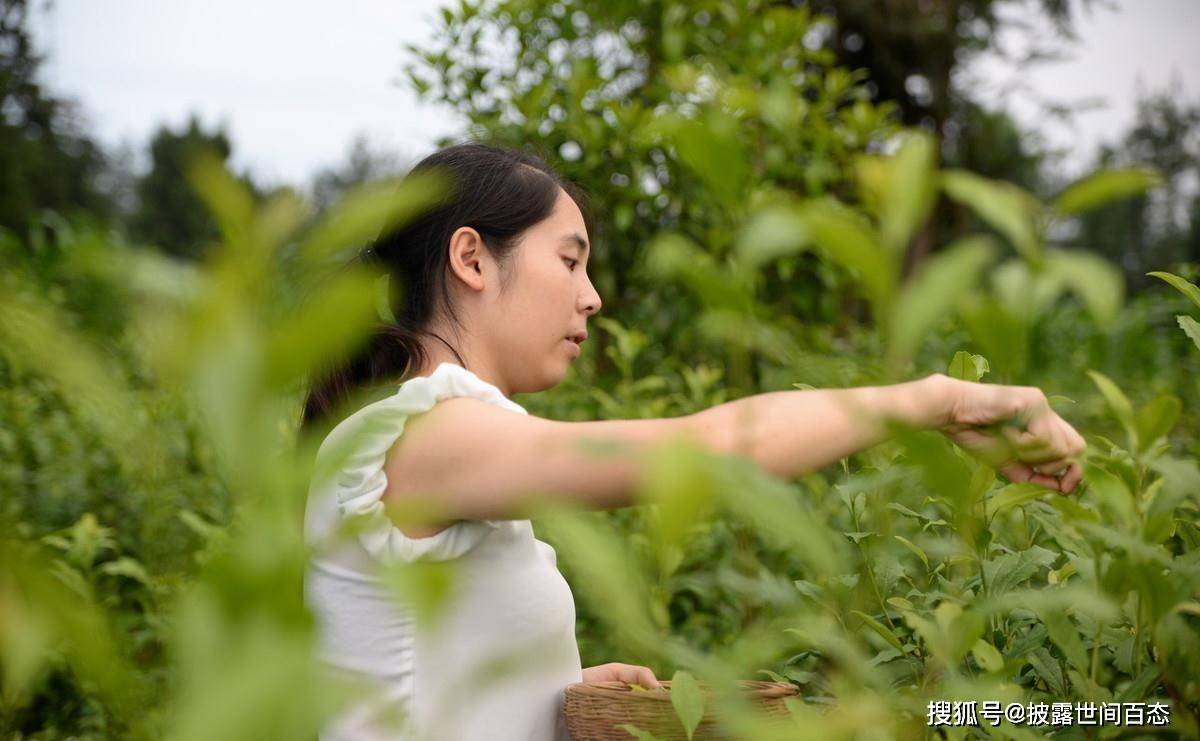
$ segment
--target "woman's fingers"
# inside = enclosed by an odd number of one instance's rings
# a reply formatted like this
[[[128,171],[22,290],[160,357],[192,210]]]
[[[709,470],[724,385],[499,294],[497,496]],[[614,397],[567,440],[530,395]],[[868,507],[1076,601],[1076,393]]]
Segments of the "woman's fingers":
[[[1007,442],[1015,458],[1025,463],[1038,463],[1062,457],[1063,453],[1059,449],[1054,440],[1048,437],[1044,432],[1029,430],[1021,430],[1009,426],[1005,426],[1000,429],[1001,434]]]
[[[650,688],[656,688],[661,686],[654,674],[648,667],[637,667],[635,682],[643,686]]]
[[[1012,482],[1028,482],[1066,493],[1072,492],[1081,482],[1083,475],[1081,465],[1077,462],[1063,459],[1044,464],[1032,465],[1017,462],[1003,467],[999,471]]]
[[[1056,477],[1037,472],[1029,465],[1022,463],[1014,463],[1000,469],[1001,473],[1011,481],[1016,483],[1029,482],[1053,490],[1062,491],[1060,480]]]
[[[1051,461],[1031,464],[1031,468],[1038,473],[1058,477],[1063,476],[1072,462],[1072,460],[1060,458]]]
[[[958,445],[999,470],[1010,481],[1032,483],[1063,492],[1071,492],[1082,479],[1082,470],[1075,461],[1085,450],[1086,444],[1081,435],[1046,404],[1045,397],[1039,390],[1028,387],[993,387],[980,388],[972,402],[968,403],[975,425],[962,418],[946,430]],[[1014,417],[1023,423],[1023,428],[1010,424]]]
[[[1082,468],[1078,463],[1072,463],[1060,479],[1060,490],[1064,493],[1070,493],[1078,486],[1083,477]]]
[[[1009,425],[1002,426],[1002,431],[1015,449],[1032,456],[1048,452],[1056,453],[1060,458],[1082,453],[1084,441],[1071,425],[1061,418],[1058,414],[1047,408],[1029,421],[1023,429]]]
[[[954,442],[965,450],[975,455],[990,465],[999,467],[1013,460],[1014,458],[1007,442],[988,431],[966,428],[951,434]]]
[[[618,662],[612,662],[605,664],[583,669],[583,678],[585,682],[598,682],[619,681],[628,684],[636,684],[648,688],[656,688],[661,686],[651,670],[646,667],[626,664]]]
[[[624,681],[628,684],[636,684],[648,688],[658,688],[660,684],[649,667],[621,664],[620,681]]]

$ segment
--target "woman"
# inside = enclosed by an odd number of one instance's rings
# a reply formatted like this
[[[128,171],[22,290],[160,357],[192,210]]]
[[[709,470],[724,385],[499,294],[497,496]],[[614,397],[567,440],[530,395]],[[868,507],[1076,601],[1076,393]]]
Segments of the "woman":
[[[743,455],[783,478],[809,472],[883,440],[888,418],[921,428],[937,428],[994,464],[1009,478],[1070,492],[1080,481],[1081,436],[1053,412],[1038,389],[968,383],[940,375],[891,386],[765,393],[719,405],[692,415],[664,419],[561,422],[529,416],[510,396],[549,389],[561,381],[587,335],[587,320],[603,305],[587,274],[590,246],[582,196],[542,161],[522,152],[469,143],[444,149],[423,160],[413,171],[440,169],[456,184],[443,204],[414,223],[377,241],[365,256],[405,284],[404,305],[362,354],[312,387],[305,411],[306,424],[324,419],[355,390],[405,379],[388,397],[360,409],[332,429],[318,456],[332,474],[314,479],[306,514],[306,533],[315,551],[306,579],[306,595],[319,625],[323,659],[374,684],[376,692],[330,726],[322,738],[538,739],[566,738],[560,717],[561,691],[569,682],[619,680],[655,686],[657,680],[647,668],[616,663],[582,669],[575,641],[573,601],[549,545],[535,539],[524,513],[534,501],[566,500],[600,510],[632,505],[640,455],[655,443],[675,435],[690,436],[713,452]],[[379,565],[418,561],[454,562],[454,591],[435,625],[416,625],[410,605],[398,604],[375,577]],[[431,500],[438,509],[417,522],[394,513]],[[1027,429],[991,433],[983,426],[1018,417]],[[618,455],[590,456],[583,447],[598,440],[617,447]],[[333,537],[347,517],[359,523],[352,539]],[[403,731],[387,724],[387,715],[406,717]]]

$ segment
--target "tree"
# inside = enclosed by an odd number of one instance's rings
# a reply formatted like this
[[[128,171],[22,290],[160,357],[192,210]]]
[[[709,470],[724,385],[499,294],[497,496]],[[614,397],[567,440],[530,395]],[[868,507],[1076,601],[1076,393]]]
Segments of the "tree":
[[[544,152],[569,179],[586,187],[604,214],[593,234],[592,273],[606,304],[606,313],[653,332],[655,349],[667,355],[675,344],[695,346],[693,317],[700,309],[647,269],[648,246],[662,231],[673,231],[701,246],[706,261],[722,261],[731,254],[742,217],[761,203],[847,191],[855,156],[880,145],[892,128],[890,107],[873,105],[858,73],[835,66],[832,53],[822,45],[830,27],[805,7],[770,6],[757,0],[618,2],[479,0],[443,10],[443,25],[428,48],[409,47],[415,58],[407,73],[423,98],[451,106],[470,121],[472,135]],[[777,301],[780,315],[830,319],[845,309],[821,298],[836,278],[809,256],[799,256],[766,277],[762,292]]]
[[[194,190],[188,176],[188,170],[195,157],[205,152],[215,155],[224,163],[230,157],[232,149],[227,133],[221,127],[208,132],[194,114],[179,132],[161,125],[150,141],[151,169],[137,181],[136,189],[139,205],[131,220],[130,229],[135,239],[157,246],[169,254],[195,258],[201,255],[205,246],[218,236],[216,223]],[[244,175],[241,179],[249,184],[250,178]]]
[[[1050,27],[1056,42],[1071,38],[1075,12],[1069,0],[892,0],[884,4],[870,0],[815,0],[812,5],[836,19],[837,32],[829,41],[840,65],[867,70],[877,100],[892,101],[899,106],[905,124],[925,126],[944,139],[948,122],[954,117],[965,123],[975,104],[968,91],[956,86],[955,72],[973,57],[986,51],[1010,57],[1014,56],[998,43],[1006,29],[1021,29],[1031,45],[1016,62],[1028,64],[1053,56],[1049,50],[1038,45],[1033,30],[1038,23]],[[1090,6],[1095,0],[1084,0],[1082,7]]]
[[[351,187],[400,175],[403,169],[401,159],[397,154],[372,145],[366,134],[360,134],[353,139],[346,162],[339,166],[324,169],[315,176],[311,188],[315,204],[318,210],[326,209]]]
[[[38,72],[43,59],[34,50],[27,25],[30,11],[29,0],[0,0],[0,226],[23,234],[42,210],[51,209],[66,213],[85,211],[102,217],[111,214],[112,207],[98,182],[107,164],[100,147],[82,132],[82,121],[74,103],[49,94],[38,82]]]
[[[970,60],[985,52],[999,55],[1023,68],[1058,56],[1055,50],[1065,40],[1071,40],[1077,10],[1091,6],[1094,0],[1072,5],[1068,0],[891,0],[883,4],[872,0],[814,0],[810,5],[835,19],[836,29],[827,42],[840,66],[864,70],[875,101],[895,103],[906,126],[921,126],[935,134],[941,144],[940,156],[944,165],[965,168],[993,178],[1008,180],[1036,192],[1045,190],[1041,178],[1042,153],[1031,148],[1017,123],[995,102],[978,100],[958,74]],[[971,216],[965,209],[943,201],[919,238],[909,258],[909,268],[915,267],[944,236],[963,232]],[[1020,30],[1025,49],[1017,53],[1000,43],[1008,30]],[[1048,42],[1041,32],[1049,31]]]
[[[1134,123],[1119,141],[1102,147],[1097,157],[1097,166],[1151,166],[1163,176],[1163,187],[1082,216],[1079,242],[1122,265],[1131,284],[1145,286],[1151,284],[1145,273],[1177,261],[1200,261],[1200,194],[1196,191],[1200,178],[1200,101],[1186,101],[1178,84],[1140,98]]]

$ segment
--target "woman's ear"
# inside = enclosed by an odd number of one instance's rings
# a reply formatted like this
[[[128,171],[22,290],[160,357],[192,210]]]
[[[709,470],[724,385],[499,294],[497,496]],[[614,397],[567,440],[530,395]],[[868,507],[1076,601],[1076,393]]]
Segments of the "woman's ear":
[[[485,283],[484,274],[491,262],[490,254],[479,233],[471,227],[459,227],[451,236],[448,247],[449,251],[448,258],[450,269],[455,276],[470,288],[478,291],[483,290]]]

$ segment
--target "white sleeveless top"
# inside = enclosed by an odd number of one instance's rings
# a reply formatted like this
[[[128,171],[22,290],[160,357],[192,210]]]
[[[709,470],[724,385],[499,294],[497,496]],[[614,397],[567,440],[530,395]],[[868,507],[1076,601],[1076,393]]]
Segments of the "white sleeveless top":
[[[554,548],[535,538],[529,521],[460,521],[433,536],[413,539],[391,524],[381,500],[387,483],[383,467],[387,452],[402,432],[407,418],[426,412],[443,399],[464,396],[480,399],[517,413],[528,413],[496,388],[460,366],[442,362],[429,377],[415,377],[401,384],[394,395],[364,407],[335,427],[321,446],[306,508],[305,538],[314,549],[305,577],[305,597],[317,624],[321,659],[369,683],[375,689],[323,730],[321,741],[502,739],[545,741],[569,739],[561,716],[562,688],[582,679],[575,629],[575,611],[571,591],[557,568]],[[434,625],[418,630],[411,607],[376,578],[381,565],[417,561],[452,561],[452,592]],[[362,516],[362,526],[350,537],[334,538],[334,531],[350,516]],[[395,716],[408,719],[397,726]]]

